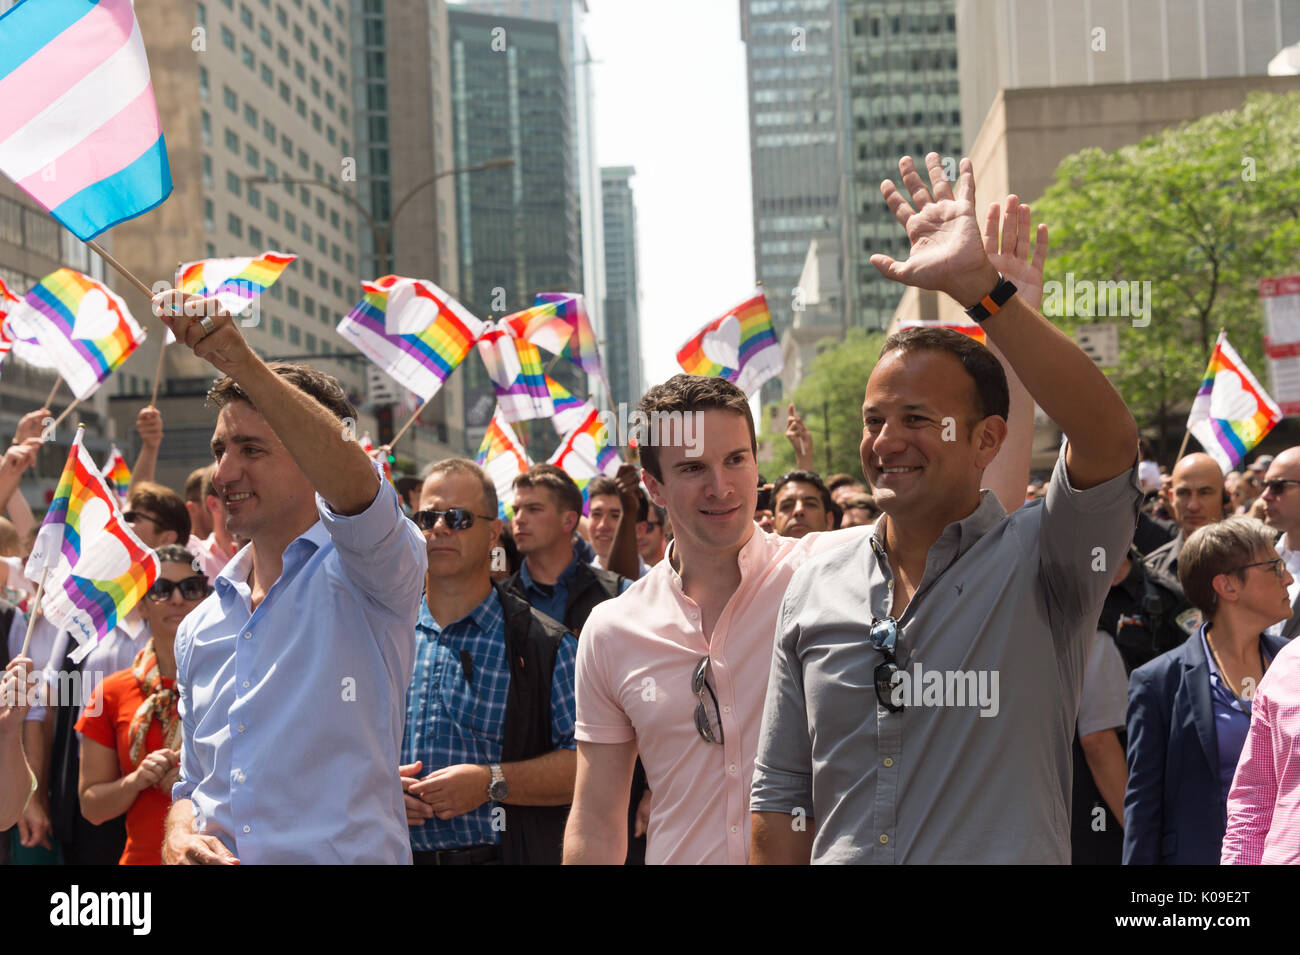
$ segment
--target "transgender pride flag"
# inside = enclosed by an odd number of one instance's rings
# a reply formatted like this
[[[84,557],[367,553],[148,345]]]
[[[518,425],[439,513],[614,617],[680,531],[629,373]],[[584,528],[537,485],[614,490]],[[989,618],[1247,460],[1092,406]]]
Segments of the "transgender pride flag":
[[[172,182],[142,37],[130,0],[24,0],[0,16],[0,169],[81,240],[89,240],[115,224],[148,211],[170,195]]]

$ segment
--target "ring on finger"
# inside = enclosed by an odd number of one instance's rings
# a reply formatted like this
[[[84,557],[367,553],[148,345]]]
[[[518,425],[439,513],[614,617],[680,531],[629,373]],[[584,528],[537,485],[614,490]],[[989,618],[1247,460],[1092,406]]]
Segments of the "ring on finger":
[[[206,316],[201,319],[199,323],[203,330],[205,336],[212,333],[215,329],[215,324],[210,316]]]

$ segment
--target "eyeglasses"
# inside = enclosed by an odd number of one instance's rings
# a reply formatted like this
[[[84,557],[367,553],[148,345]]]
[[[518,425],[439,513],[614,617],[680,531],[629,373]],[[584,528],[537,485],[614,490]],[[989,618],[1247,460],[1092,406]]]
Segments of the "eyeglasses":
[[[641,534],[649,533],[653,528],[662,527],[662,522],[645,521],[639,521],[637,525],[637,529]]]
[[[710,657],[706,655],[700,659],[694,671],[692,687],[698,701],[694,716],[696,728],[702,739],[708,743],[721,745],[723,741],[722,726],[717,698],[707,679],[710,667]],[[714,712],[717,719],[717,729],[716,734],[710,721],[704,695],[706,690],[712,701]]]
[[[146,593],[146,597],[153,602],[158,603],[169,601],[174,591],[179,589],[181,595],[184,600],[192,601],[200,600],[212,592],[205,577],[200,575],[195,575],[179,581],[174,581],[163,578],[156,580]]]
[[[878,701],[891,712],[901,712],[904,708],[903,704],[894,702],[893,693],[899,674],[895,653],[898,635],[898,622],[890,616],[882,619],[873,617],[869,632],[872,647],[883,654],[885,660],[876,667],[873,676]]]
[[[1270,493],[1274,496],[1281,496],[1286,490],[1286,485],[1300,485],[1300,480],[1284,479],[1274,479],[1262,482],[1263,491]]]
[[[153,523],[157,526],[161,526],[158,519],[146,513],[132,510],[129,510],[123,513],[123,518],[126,523],[133,524],[142,519],[147,520]]]
[[[1286,572],[1283,558],[1280,556],[1269,560],[1256,562],[1230,569],[1227,573],[1233,573],[1254,567],[1270,566],[1278,579],[1282,579]]]
[[[422,530],[433,530],[441,518],[450,530],[463,530],[472,527],[476,517],[488,521],[498,519],[494,516],[476,514],[468,509],[456,507],[444,510],[428,509],[415,512],[411,519]]]

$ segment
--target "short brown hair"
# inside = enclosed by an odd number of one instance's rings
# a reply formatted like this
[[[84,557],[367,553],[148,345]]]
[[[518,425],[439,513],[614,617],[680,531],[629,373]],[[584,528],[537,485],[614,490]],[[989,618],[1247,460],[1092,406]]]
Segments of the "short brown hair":
[[[683,373],[649,389],[641,399],[638,409],[648,421],[656,421],[655,415],[722,410],[740,415],[746,421],[751,441],[751,450],[757,458],[756,432],[748,398],[743,390],[733,383],[722,378],[691,375]],[[662,481],[663,477],[659,464],[657,445],[652,441],[643,441],[640,448],[641,464],[657,480]]]
[[[6,518],[0,517],[0,556],[9,557],[20,556],[20,539],[15,525]]]
[[[1229,573],[1243,582],[1245,575],[1242,566],[1254,562],[1259,554],[1275,555],[1276,532],[1254,518],[1238,515],[1200,527],[1188,537],[1178,558],[1178,576],[1188,600],[1208,618],[1216,611],[1218,596],[1213,589],[1213,580],[1217,575]]]
[[[1005,371],[996,356],[987,348],[972,337],[950,329],[929,327],[910,327],[889,335],[882,346],[880,358],[895,350],[905,353],[920,351],[941,351],[954,355],[972,379],[977,403],[974,410],[979,419],[996,415],[1006,420],[1009,415],[1009,391]]]
[[[621,496],[618,484],[614,479],[604,475],[601,475],[591,480],[586,489],[588,501],[595,497],[603,495]]]
[[[157,519],[157,525],[160,530],[171,530],[177,534],[177,543],[184,543],[188,541],[191,531],[191,524],[188,511],[182,498],[169,488],[153,482],[139,481],[131,490],[127,504],[127,510],[144,510]]]
[[[842,507],[845,511],[856,508],[869,510],[877,514],[880,512],[880,508],[875,502],[873,496],[866,494],[856,494],[844,500]]]
[[[847,473],[840,472],[832,475],[826,480],[826,487],[828,491],[833,492],[842,486],[851,484],[862,485],[862,480]]]
[[[494,517],[499,515],[498,495],[494,484],[486,472],[473,461],[467,458],[451,458],[436,462],[428,468],[424,481],[421,485],[421,496],[424,484],[434,477],[449,474],[468,476],[478,481],[481,485],[485,508]]]
[[[188,502],[193,502],[202,505],[204,500],[204,490],[209,480],[208,476],[213,466],[209,465],[195,469],[189,474],[184,487],[184,499]]]
[[[349,418],[356,422],[357,412],[339,382],[332,376],[306,365],[277,362],[270,362],[268,368],[296,388],[312,397],[342,421]],[[224,376],[213,384],[207,395],[207,401],[218,408],[222,408],[234,401],[243,401],[251,406],[256,407],[241,386],[230,377]]]
[[[558,509],[562,511],[574,511],[581,516],[583,509],[583,494],[571,477],[558,466],[543,463],[534,465],[527,471],[518,475],[513,482],[513,489],[528,488],[544,488],[550,491]]]

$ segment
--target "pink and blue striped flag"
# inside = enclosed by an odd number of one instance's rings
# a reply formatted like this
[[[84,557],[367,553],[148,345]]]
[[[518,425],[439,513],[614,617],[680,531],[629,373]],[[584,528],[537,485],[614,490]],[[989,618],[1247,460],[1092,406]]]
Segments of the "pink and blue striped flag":
[[[497,396],[499,409],[507,421],[515,422],[537,418],[549,418],[553,413],[553,405],[537,347],[526,339],[516,338],[504,328],[494,325],[482,333],[476,343],[476,347],[487,369]]]
[[[87,241],[115,224],[147,212],[167,198],[173,188],[166,149],[156,106],[144,44],[131,0],[24,0],[0,16],[0,169],[77,237]]]

